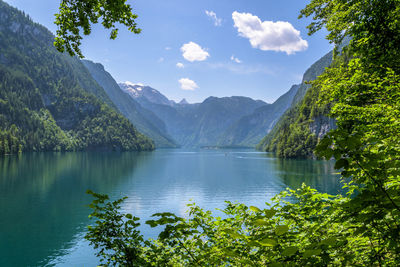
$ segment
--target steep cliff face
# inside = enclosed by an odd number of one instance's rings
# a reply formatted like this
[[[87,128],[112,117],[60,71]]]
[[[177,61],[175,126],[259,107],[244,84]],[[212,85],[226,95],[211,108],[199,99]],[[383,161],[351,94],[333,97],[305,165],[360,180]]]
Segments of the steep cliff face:
[[[322,139],[331,129],[335,129],[336,127],[336,121],[332,118],[328,117],[324,115],[321,115],[314,117],[312,121],[309,126],[309,127],[311,134],[316,136],[318,140]]]
[[[312,157],[315,148],[319,140],[330,130],[336,127],[334,119],[327,117],[330,111],[331,105],[320,105],[318,101],[320,93],[319,89],[311,86],[307,82],[315,79],[324,72],[324,71],[332,62],[332,51],[315,63],[304,73],[303,81],[293,101],[291,106],[285,113],[269,134],[264,137],[261,142],[257,145],[257,149],[267,151],[276,152],[278,156],[287,158],[296,157]]]

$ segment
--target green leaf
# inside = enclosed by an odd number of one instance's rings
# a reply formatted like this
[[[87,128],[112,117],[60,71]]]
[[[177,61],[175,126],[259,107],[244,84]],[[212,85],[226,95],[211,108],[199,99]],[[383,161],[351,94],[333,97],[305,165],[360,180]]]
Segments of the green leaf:
[[[308,250],[305,250],[304,254],[303,252],[303,257],[306,258],[312,257],[313,256],[317,256],[321,254],[322,250],[320,249],[312,249]]]
[[[289,231],[289,227],[286,225],[278,225],[275,230],[275,233],[279,236],[284,234]]]
[[[244,237],[244,236],[239,234],[235,232],[231,234],[232,237],[238,239],[243,239]]]
[[[258,219],[254,221],[254,225],[259,226],[264,226],[269,224],[269,222],[263,219]]]
[[[282,252],[282,256],[286,256],[288,257],[294,255],[298,250],[298,248],[294,246],[292,246],[287,248]]]
[[[346,168],[349,166],[349,163],[347,159],[344,159],[342,158],[338,160],[335,165],[335,169],[339,169]]]
[[[222,250],[224,254],[230,257],[235,257],[239,255],[233,250],[229,249],[228,249],[224,249]]]
[[[155,220],[149,220],[145,222],[147,224],[151,227],[153,228],[159,225]]]
[[[266,210],[264,211],[265,215],[265,216],[267,219],[271,218],[276,214],[276,210],[272,209],[268,210]]]
[[[243,237],[242,235],[238,233],[233,230],[229,229],[227,229],[223,230],[223,231],[228,234],[232,237],[238,239],[242,239]]]
[[[262,211],[258,208],[254,206],[250,206],[249,208],[251,208],[249,209],[255,212],[260,212]]]
[[[274,239],[264,238],[266,239],[263,239],[259,241],[258,241],[260,245],[264,246],[268,246],[272,247],[278,244],[277,243]]]
[[[336,244],[337,240],[335,237],[331,237],[326,239],[322,241],[321,240],[321,244],[323,244],[327,245],[332,246]]]

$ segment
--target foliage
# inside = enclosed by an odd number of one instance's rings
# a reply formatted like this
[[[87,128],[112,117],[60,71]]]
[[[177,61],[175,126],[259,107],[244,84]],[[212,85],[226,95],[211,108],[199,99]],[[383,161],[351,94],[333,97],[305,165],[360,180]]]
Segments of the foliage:
[[[345,52],[348,56],[343,61],[329,69],[314,82],[314,86],[320,88],[322,95],[321,102],[334,102],[331,115],[337,119],[338,128],[327,135],[321,142],[317,149],[319,154],[327,158],[335,157],[337,169],[343,168],[342,175],[352,180],[348,187],[358,195],[349,204],[345,212],[352,222],[365,224],[359,231],[373,241],[376,251],[375,256],[379,262],[384,262],[395,242],[399,243],[400,233],[400,160],[400,73],[398,53],[400,28],[400,1],[392,0],[382,1],[335,1],[312,1],[302,13],[308,15],[314,14],[315,18],[323,19],[329,29],[333,29],[328,37],[332,41],[343,39],[347,34],[353,37]],[[400,253],[397,249],[391,253]],[[330,9],[334,3],[335,9]],[[311,31],[315,28],[311,25]]]
[[[169,213],[154,214],[160,219],[147,221],[150,226],[164,226],[157,240],[143,241],[137,238],[136,249],[142,253],[137,258],[142,262],[147,261],[149,266],[209,265],[272,266],[398,266],[400,258],[400,67],[398,53],[400,33],[400,0],[313,0],[301,13],[306,16],[314,16],[314,22],[310,26],[311,33],[325,26],[330,33],[327,37],[338,45],[347,35],[353,38],[335,63],[312,83],[313,89],[310,94],[318,92],[319,106],[332,105],[331,114],[337,121],[337,128],[321,139],[316,152],[323,157],[336,160],[335,167],[341,172],[347,192],[345,196],[333,196],[319,193],[306,186],[296,190],[286,190],[275,197],[267,209],[228,203],[223,217],[215,217],[209,212],[191,204],[188,218],[181,218]],[[303,107],[304,115],[314,112]]]
[[[132,13],[132,9],[130,5],[126,3],[126,0],[115,0],[111,1],[103,0],[62,0],[59,9],[59,13],[54,16],[56,16],[55,23],[58,27],[57,34],[54,44],[57,49],[61,52],[67,51],[72,56],[77,55],[83,59],[83,56],[80,47],[82,38],[81,33],[81,28],[84,35],[89,35],[91,32],[92,24],[97,24],[101,18],[102,22],[101,23],[105,29],[111,29],[110,39],[116,39],[118,32],[117,23],[122,24],[128,27],[128,30],[136,34],[140,33],[141,29],[137,28],[136,20],[138,16]]]
[[[326,38],[338,46],[347,37],[352,37],[350,46],[354,53],[374,62],[386,64],[399,68],[400,64],[399,50],[400,42],[399,30],[400,26],[399,19],[400,7],[399,0],[312,0],[301,12],[300,18],[305,17],[313,16],[313,21],[308,27],[310,35],[324,27],[330,32]]]
[[[14,154],[22,152],[22,144],[21,144],[16,136],[18,136],[18,129],[15,125],[11,125],[10,129],[4,130],[0,130],[0,155]]]
[[[95,198],[91,205],[93,212],[90,217],[97,217],[96,225],[90,226],[86,237],[96,248],[100,248],[96,254],[108,264],[130,266],[285,266],[329,266],[333,265],[352,266],[362,266],[373,265],[381,260],[377,256],[378,241],[363,233],[364,223],[350,220],[344,215],[351,198],[318,193],[304,184],[300,189],[283,191],[273,199],[266,209],[227,202],[222,217],[212,215],[212,211],[205,211],[194,204],[190,204],[188,218],[182,218],[170,213],[161,213],[153,215],[156,219],[145,222],[152,227],[162,226],[163,229],[156,240],[145,240],[138,230],[138,218],[117,212],[123,199],[106,202],[107,196],[91,193]],[[389,266],[395,266],[400,259],[399,255],[400,245],[392,241],[385,241],[385,246],[378,248],[385,252],[384,262]],[[372,227],[370,234],[375,234],[376,230]]]
[[[261,141],[256,148],[260,150],[274,152],[280,157],[288,158],[313,157],[313,152],[320,138],[321,127],[325,126],[332,127],[334,124],[333,120],[328,118],[332,103],[319,103],[320,89],[316,87],[311,87],[310,82],[318,77],[332,62],[332,53],[328,53],[309,68],[304,75],[303,80],[293,102],[291,107],[284,113],[275,126]]]
[[[97,217],[96,226],[89,226],[89,231],[84,238],[88,239],[94,245],[95,249],[100,248],[97,254],[98,257],[102,257],[106,261],[107,265],[138,266],[142,266],[144,262],[141,258],[142,249],[140,244],[143,242],[143,238],[140,233],[136,228],[140,225],[138,222],[139,218],[134,217],[130,214],[123,215],[118,212],[120,205],[125,198],[110,202],[108,196],[94,193],[92,191],[88,191],[88,193],[94,196],[95,200],[89,206],[93,209],[93,213],[89,217]]]

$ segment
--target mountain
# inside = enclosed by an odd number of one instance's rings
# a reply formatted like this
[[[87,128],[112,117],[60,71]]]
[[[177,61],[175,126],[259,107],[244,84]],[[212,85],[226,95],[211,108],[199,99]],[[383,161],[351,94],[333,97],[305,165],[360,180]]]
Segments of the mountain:
[[[189,104],[187,100],[184,98],[177,104],[182,105],[188,105]]]
[[[163,95],[158,91],[148,86],[146,86],[138,84],[134,84],[129,82],[124,82],[126,83],[119,83],[120,88],[127,93],[133,98],[139,101],[142,100],[146,100],[152,103],[164,105],[171,106],[175,103]]]
[[[314,80],[326,70],[332,63],[333,54],[331,51],[315,63],[305,72],[302,82],[290,108],[285,113],[269,134],[265,136],[261,142],[257,146],[258,150],[276,152],[278,156],[287,158],[296,157],[312,157],[315,148],[319,140],[331,129],[336,127],[334,119],[328,117],[331,105],[320,105],[318,101],[320,93],[319,89],[315,87],[311,87],[307,82]]]
[[[265,135],[267,133],[271,131],[284,112],[290,107],[292,102],[300,87],[300,85],[294,85],[290,90],[279,98],[272,104],[265,105],[257,109],[252,113],[239,119],[239,120],[226,130],[219,140],[219,145],[227,147],[241,146],[248,147],[248,146],[255,147]]]
[[[119,83],[120,87],[139,103],[144,108],[153,112],[165,123],[167,132],[179,144],[184,147],[218,146],[221,136],[234,124],[244,116],[250,115],[257,109],[267,105],[264,101],[257,101],[247,97],[240,97],[236,96],[219,98],[215,97],[210,97],[201,103],[189,104],[184,98],[181,102],[176,103],[163,95],[157,90],[148,86],[136,85],[128,82],[126,83]]]
[[[82,62],[97,82],[105,91],[113,103],[124,116],[129,119],[138,130],[151,138],[155,143],[156,147],[161,148],[168,148],[177,147],[177,145],[170,136],[166,135],[166,124],[151,111],[142,107],[134,98],[128,96],[126,92],[122,91],[120,87],[109,73],[105,70],[103,65],[87,60],[83,60]],[[154,100],[165,98],[160,93],[161,97],[153,97]],[[138,89],[133,89],[140,91]]]
[[[193,129],[193,133],[185,138],[184,145],[193,146],[214,146],[218,145],[218,141],[223,133],[234,123],[243,116],[249,115],[256,109],[267,104],[262,101],[256,101],[250,98],[234,96],[232,97],[222,97],[224,98],[210,97],[203,101],[192,114],[192,119],[195,123]]]
[[[46,28],[33,22],[23,13],[0,0],[0,150],[0,154],[14,153],[20,150],[27,151],[91,150],[149,150],[154,148],[153,142],[136,130],[132,124],[117,111],[115,106],[104,90],[91,76],[87,69],[78,59],[60,53],[53,47],[54,37]]]

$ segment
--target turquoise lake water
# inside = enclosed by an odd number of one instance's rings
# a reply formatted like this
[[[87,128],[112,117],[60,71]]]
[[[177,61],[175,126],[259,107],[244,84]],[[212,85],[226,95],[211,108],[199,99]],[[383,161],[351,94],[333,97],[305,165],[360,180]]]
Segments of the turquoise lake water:
[[[183,216],[191,200],[204,208],[212,210],[224,207],[224,200],[236,201],[261,207],[273,196],[288,187],[298,188],[303,182],[321,191],[335,193],[340,192],[340,184],[333,168],[334,162],[330,161],[300,160],[287,160],[275,158],[272,154],[245,150],[158,150],[153,152],[125,153],[31,153],[0,158],[0,266],[96,266],[98,262],[91,247],[83,238],[87,226],[90,222],[88,216],[90,210],[86,205],[91,202],[91,197],[85,193],[87,189],[110,195],[113,199],[128,196],[122,208],[145,221],[156,212],[172,212]],[[142,230],[146,237],[156,237],[156,230],[143,225]]]

